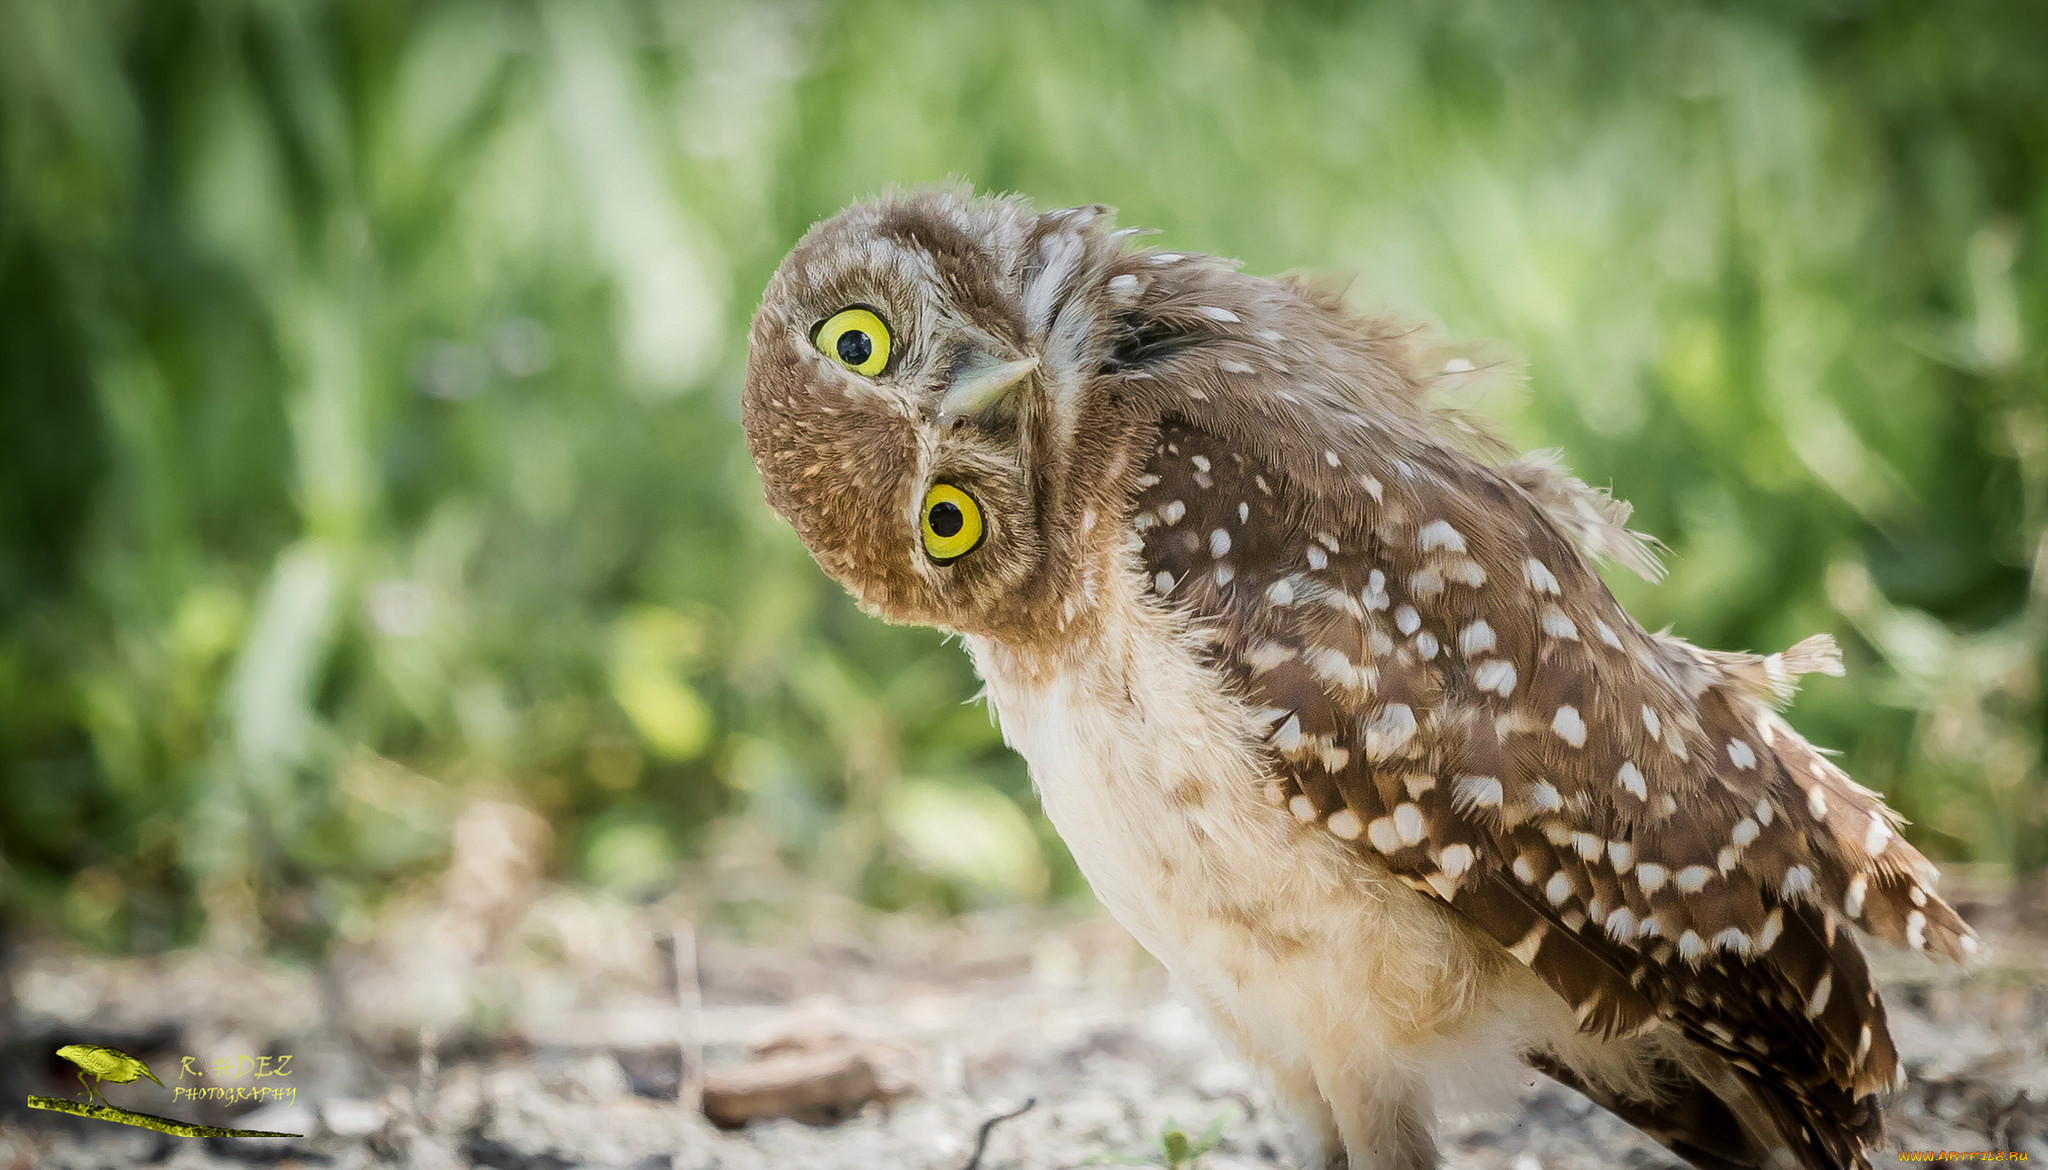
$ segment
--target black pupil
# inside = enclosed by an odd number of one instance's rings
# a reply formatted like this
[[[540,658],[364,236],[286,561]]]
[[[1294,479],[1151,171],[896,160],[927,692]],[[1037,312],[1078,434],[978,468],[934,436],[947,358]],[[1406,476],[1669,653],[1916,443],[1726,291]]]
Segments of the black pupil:
[[[849,330],[840,335],[836,342],[836,351],[841,360],[850,366],[858,366],[867,362],[873,353],[873,342],[866,332],[858,330]]]
[[[936,504],[929,511],[928,522],[933,532],[943,538],[950,538],[958,534],[964,526],[964,515],[957,504],[949,501]]]

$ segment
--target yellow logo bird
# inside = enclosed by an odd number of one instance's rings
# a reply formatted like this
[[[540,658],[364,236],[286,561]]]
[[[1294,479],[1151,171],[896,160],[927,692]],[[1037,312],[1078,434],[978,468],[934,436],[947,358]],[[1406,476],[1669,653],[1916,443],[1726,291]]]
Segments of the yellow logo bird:
[[[80,1067],[79,1080],[87,1089],[89,1098],[97,1098],[103,1106],[107,1104],[97,1091],[97,1084],[103,1082],[130,1084],[144,1077],[164,1088],[162,1083],[142,1061],[118,1049],[99,1045],[71,1044],[57,1050],[57,1054]],[[90,1073],[95,1079],[94,1083],[86,1084],[85,1077]]]

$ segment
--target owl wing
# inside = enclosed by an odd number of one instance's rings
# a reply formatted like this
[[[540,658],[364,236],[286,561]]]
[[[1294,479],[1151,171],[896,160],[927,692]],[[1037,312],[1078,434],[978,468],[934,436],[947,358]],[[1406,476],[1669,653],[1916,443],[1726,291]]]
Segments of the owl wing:
[[[1272,799],[1362,851],[1490,936],[1572,1006],[1585,1030],[1618,1036],[1664,1021],[1698,1044],[1712,1070],[1769,1088],[1757,1096],[1812,1166],[1855,1165],[1881,1125],[1873,1093],[1891,1085],[1898,1063],[1867,966],[1843,919],[1887,940],[1953,959],[1975,948],[1968,927],[1931,891],[1932,867],[1896,834],[1893,814],[1792,731],[1773,709],[1799,672],[1833,666],[1833,646],[1821,638],[1769,658],[1708,652],[1642,630],[1622,610],[1590,566],[1540,475],[1528,481],[1427,443],[1354,480],[1353,499],[1331,502],[1328,474],[1291,478],[1260,460],[1255,446],[1169,418],[1136,485],[1135,520],[1152,589],[1214,630],[1214,661],[1251,705],[1273,755]],[[1626,1117],[1653,1104],[1605,1101]]]

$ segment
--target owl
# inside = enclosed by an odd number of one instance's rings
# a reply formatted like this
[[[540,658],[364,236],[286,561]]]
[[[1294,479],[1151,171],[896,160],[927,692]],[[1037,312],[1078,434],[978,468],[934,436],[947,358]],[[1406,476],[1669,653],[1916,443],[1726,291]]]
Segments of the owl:
[[[1841,671],[1827,636],[1766,656],[1703,650],[1632,621],[1594,570],[1602,558],[1655,575],[1654,544],[1626,528],[1627,507],[1540,457],[1512,457],[1429,403],[1432,380],[1410,330],[1356,315],[1311,283],[1253,277],[1212,256],[1144,248],[1099,205],[1036,212],[1025,201],[939,187],[862,202],[811,229],[777,269],[751,326],[742,423],[770,505],[868,613],[960,635],[1009,744],[1025,757],[1044,808],[1102,903],[1174,976],[1297,1122],[1307,1167],[1396,1170],[1435,1166],[1438,1109],[1499,1107],[1532,1068],[1578,1090],[1700,1168],[1862,1168],[1881,1135],[1880,1099],[1902,1072],[1854,926],[1885,942],[1960,963],[1978,946],[1886,805],[1798,735],[1778,713],[1802,673]]]

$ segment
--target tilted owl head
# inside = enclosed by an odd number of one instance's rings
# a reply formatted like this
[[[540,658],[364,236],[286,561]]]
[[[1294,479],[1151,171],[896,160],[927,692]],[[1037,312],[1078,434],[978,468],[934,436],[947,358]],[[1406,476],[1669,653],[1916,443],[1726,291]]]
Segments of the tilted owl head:
[[[1080,429],[1084,399],[1129,322],[1119,318],[1121,285],[1112,269],[1122,254],[1102,207],[1035,212],[1021,200],[978,197],[941,187],[860,203],[813,228],[779,266],[753,322],[742,410],[747,437],[771,506],[791,523],[819,562],[871,612],[892,620],[990,634],[1032,628],[1046,599],[1062,594],[1087,521],[1116,468],[1091,465]]]

